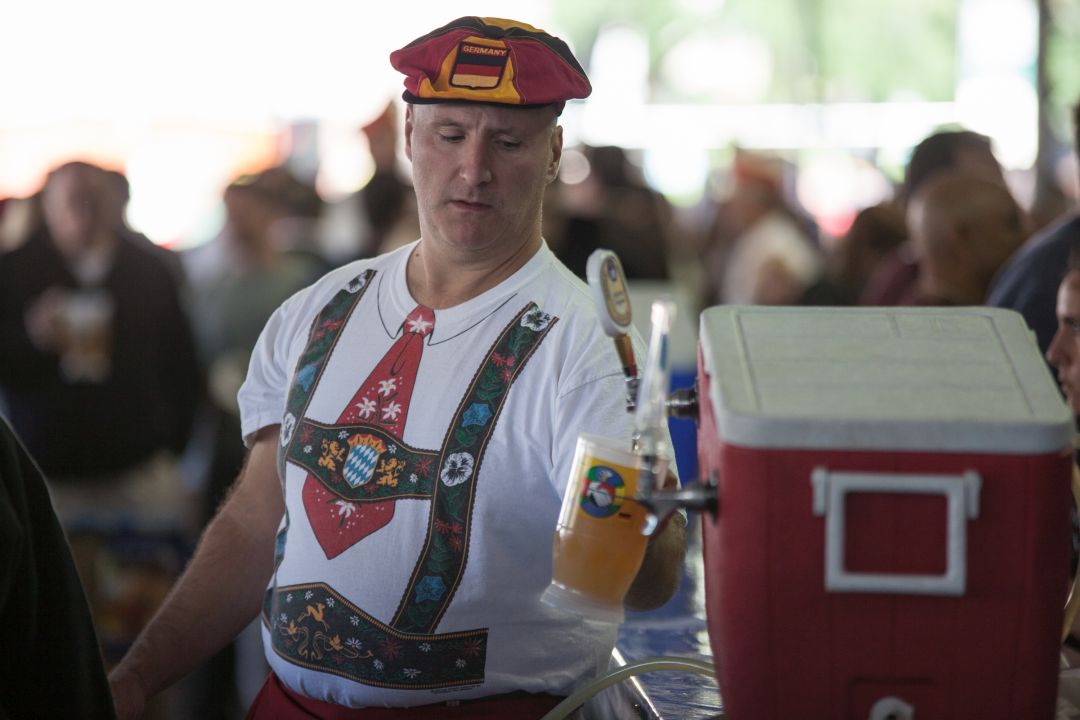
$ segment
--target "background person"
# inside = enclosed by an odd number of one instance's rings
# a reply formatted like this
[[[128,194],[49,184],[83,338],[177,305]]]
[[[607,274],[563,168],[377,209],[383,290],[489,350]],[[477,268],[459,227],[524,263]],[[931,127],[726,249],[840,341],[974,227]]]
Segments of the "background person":
[[[1046,358],[1056,371],[1058,382],[1067,403],[1076,415],[1080,415],[1080,252],[1073,252],[1068,259],[1063,279],[1058,288],[1056,303],[1057,328],[1047,349]]]
[[[933,132],[916,145],[907,164],[900,200],[900,210],[906,214],[908,205],[927,181],[943,172],[958,172],[985,180],[1007,189],[1003,169],[994,154],[990,138],[967,129],[947,129]],[[918,294],[919,260],[911,243],[905,242],[899,245],[877,265],[864,288],[859,304],[874,306],[898,306],[915,304]]]
[[[119,230],[104,169],[87,163],[69,162],[51,172],[40,195],[41,218],[23,242],[0,255],[0,391],[11,423],[47,478],[54,507],[70,540],[108,661],[117,662],[180,571],[193,527],[189,498],[175,460],[188,441],[201,383],[188,316],[182,308],[176,269],[163,259],[165,251]]]
[[[1058,326],[1055,310],[1058,294],[1070,254],[1080,247],[1080,216],[1073,207],[1050,227],[1029,239],[1009,262],[994,282],[987,302],[992,306],[1010,308],[1021,313],[1030,327],[1034,330],[1041,350],[1047,352]],[[1080,154],[1080,103],[1073,110],[1074,136],[1074,151]]]
[[[985,302],[991,282],[1005,262],[1023,243],[1024,235],[1023,213],[1010,194],[1002,185],[958,172],[937,175],[927,181],[910,202],[908,215],[913,247],[920,266],[914,303],[921,305],[981,305]]]

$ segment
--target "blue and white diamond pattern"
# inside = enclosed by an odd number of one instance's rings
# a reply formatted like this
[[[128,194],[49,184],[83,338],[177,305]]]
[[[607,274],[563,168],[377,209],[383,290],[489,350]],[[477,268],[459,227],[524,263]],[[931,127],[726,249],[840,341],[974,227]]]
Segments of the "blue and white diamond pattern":
[[[351,487],[356,488],[369,482],[373,474],[379,456],[379,452],[369,445],[360,444],[351,448],[346,460],[343,473],[345,479]]]

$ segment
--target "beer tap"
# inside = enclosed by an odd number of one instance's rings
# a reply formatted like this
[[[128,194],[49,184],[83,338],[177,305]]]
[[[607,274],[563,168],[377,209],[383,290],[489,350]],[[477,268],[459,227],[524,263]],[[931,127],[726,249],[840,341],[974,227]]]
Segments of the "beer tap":
[[[666,423],[667,417],[698,418],[698,403],[696,387],[677,391],[669,398],[670,370],[668,348],[670,333],[676,310],[675,303],[669,298],[663,297],[654,301],[651,310],[652,331],[643,375],[639,377],[629,336],[632,316],[626,281],[617,255],[609,250],[600,249],[591,254],[587,266],[587,275],[605,332],[614,339],[626,378],[627,392],[627,410],[635,413],[635,427],[631,449],[642,459],[636,499],[649,510],[643,532],[651,535],[661,520],[678,508],[705,510],[716,515],[717,495],[715,478],[706,483],[688,483],[676,490],[661,489],[672,453],[667,440]]]
[[[692,390],[679,394],[677,398],[668,399],[668,387],[670,383],[669,338],[677,307],[670,298],[662,297],[653,302],[651,310],[652,331],[635,414],[634,450],[642,460],[638,484],[637,500],[649,510],[642,534],[651,535],[661,520],[679,508],[710,511],[715,517],[717,506],[717,484],[712,477],[708,483],[690,482],[677,489],[662,489],[668,458],[672,454],[668,445],[665,423],[669,416],[690,416],[697,419],[697,392]]]

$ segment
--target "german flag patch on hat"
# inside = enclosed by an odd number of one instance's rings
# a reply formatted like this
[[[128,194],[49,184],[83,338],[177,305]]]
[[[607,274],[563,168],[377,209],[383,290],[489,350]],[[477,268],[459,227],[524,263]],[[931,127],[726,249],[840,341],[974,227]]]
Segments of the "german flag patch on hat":
[[[531,107],[555,104],[560,111],[567,100],[587,97],[591,91],[590,81],[565,42],[535,27],[518,21],[495,18],[462,17],[417,39],[389,55],[392,66],[405,75],[403,99],[411,103],[465,102],[492,103],[523,107]]]

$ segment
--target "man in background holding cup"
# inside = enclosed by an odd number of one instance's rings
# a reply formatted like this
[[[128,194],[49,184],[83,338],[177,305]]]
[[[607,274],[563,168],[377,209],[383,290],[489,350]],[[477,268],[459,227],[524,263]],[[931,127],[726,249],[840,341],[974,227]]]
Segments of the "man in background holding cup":
[[[596,432],[630,443],[632,430],[618,357],[599,323],[587,288],[556,260],[540,235],[543,191],[557,175],[563,140],[557,119],[566,101],[587,96],[592,88],[564,42],[519,21],[466,16],[430,33],[391,54],[391,63],[406,76],[405,149],[412,163],[422,238],[398,250],[344,266],[287,301],[266,324],[240,395],[244,436],[251,448],[245,468],[170,599],[111,678],[121,718],[137,717],[146,698],[179,678],[234,636],[261,610],[265,651],[273,671],[249,717],[493,717],[538,718],[585,681],[606,669],[617,627],[543,605],[539,597],[551,580],[552,539],[579,434]],[[653,536],[625,605],[636,610],[659,606],[673,595],[686,539],[680,519]]]

